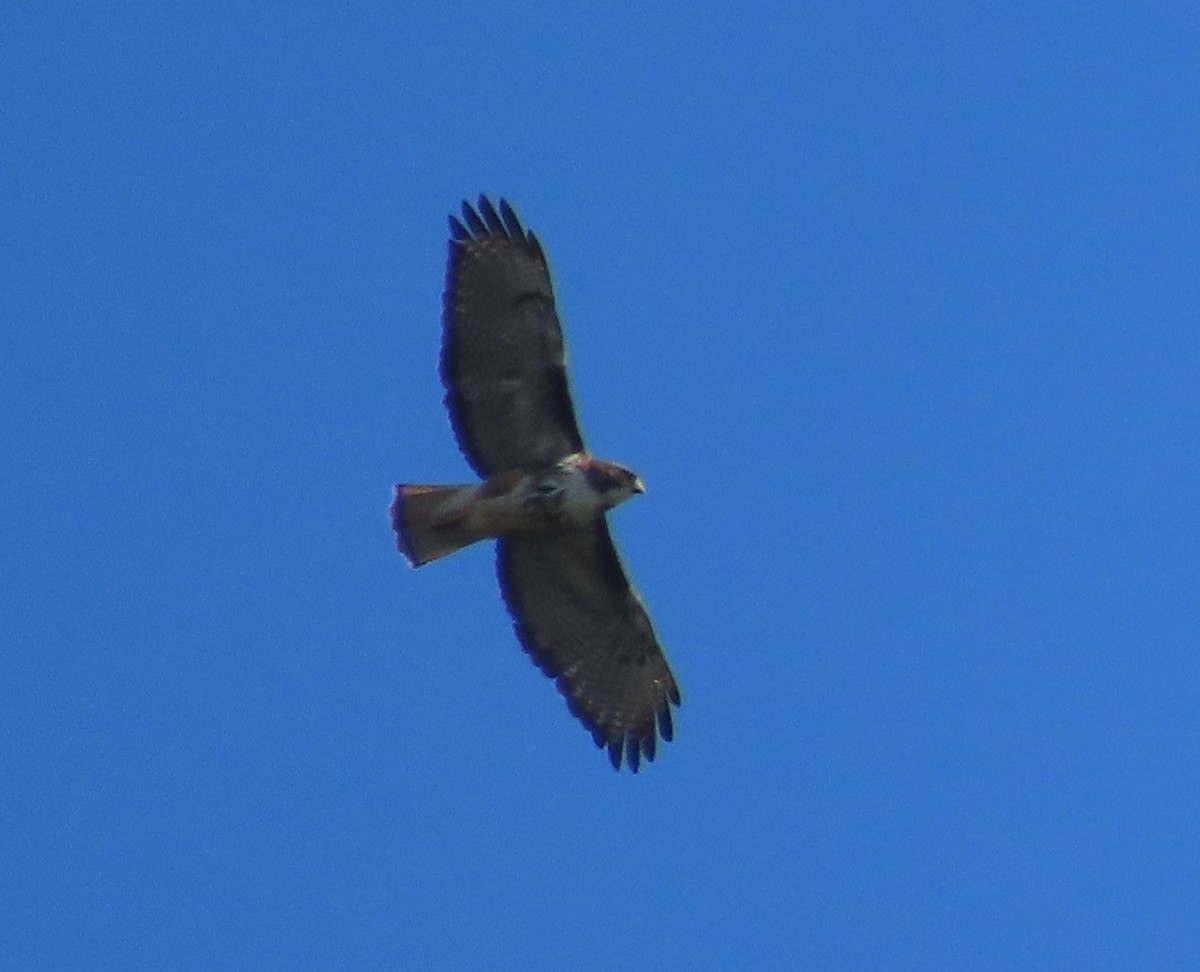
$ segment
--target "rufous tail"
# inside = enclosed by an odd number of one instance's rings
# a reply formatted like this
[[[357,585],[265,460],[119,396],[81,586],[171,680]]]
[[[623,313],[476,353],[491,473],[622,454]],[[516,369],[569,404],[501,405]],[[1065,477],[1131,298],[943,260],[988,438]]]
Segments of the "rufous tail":
[[[401,484],[396,486],[394,499],[390,509],[393,528],[397,536],[397,547],[415,567],[445,556],[483,538],[477,531],[468,528],[467,508],[452,501],[461,493],[476,488],[469,485],[411,485]]]

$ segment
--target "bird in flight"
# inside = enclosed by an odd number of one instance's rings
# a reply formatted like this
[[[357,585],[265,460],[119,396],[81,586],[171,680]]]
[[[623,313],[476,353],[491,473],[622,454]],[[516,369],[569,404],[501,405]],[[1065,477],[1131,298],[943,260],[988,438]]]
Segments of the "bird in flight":
[[[574,413],[565,366],[565,352],[547,262],[537,237],[524,228],[509,203],[480,196],[476,208],[464,201],[461,219],[451,216],[440,369],[446,405],[460,449],[481,482],[462,485],[397,485],[390,512],[399,550],[415,568],[483,539],[496,539],[499,586],[521,645],[543,672],[554,679],[568,706],[619,770],[623,762],[636,774],[642,761],[655,759],[658,736],[667,742],[673,738],[671,707],[680,705],[680,692],[644,607],[623,570],[607,525],[606,512],[644,490],[641,480],[627,468],[586,452]]]

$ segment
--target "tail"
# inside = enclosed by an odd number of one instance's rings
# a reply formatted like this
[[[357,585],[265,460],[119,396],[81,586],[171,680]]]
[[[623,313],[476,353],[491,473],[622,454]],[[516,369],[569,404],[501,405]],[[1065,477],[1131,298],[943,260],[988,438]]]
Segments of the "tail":
[[[396,486],[394,499],[390,509],[393,528],[397,536],[398,548],[415,567],[447,555],[483,538],[476,530],[469,528],[469,503],[454,501],[467,499],[466,494],[475,491],[477,486],[437,485],[401,485]]]

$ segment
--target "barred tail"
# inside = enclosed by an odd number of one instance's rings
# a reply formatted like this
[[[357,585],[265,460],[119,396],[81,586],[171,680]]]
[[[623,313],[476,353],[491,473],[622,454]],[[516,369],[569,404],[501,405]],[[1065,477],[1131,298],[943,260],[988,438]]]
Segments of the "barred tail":
[[[390,513],[399,549],[415,567],[447,555],[482,538],[475,530],[469,528],[468,506],[451,502],[465,491],[474,490],[475,486],[437,485],[401,485],[396,486]]]

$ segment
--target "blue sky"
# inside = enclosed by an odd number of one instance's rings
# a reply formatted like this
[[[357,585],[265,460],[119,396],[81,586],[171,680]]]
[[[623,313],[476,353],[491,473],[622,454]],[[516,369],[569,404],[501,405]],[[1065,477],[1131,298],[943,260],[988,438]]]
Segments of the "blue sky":
[[[0,321],[0,537],[5,555],[0,597],[0,966],[8,968],[1132,969],[1200,967],[1200,435],[1200,188],[1200,25],[1194,4],[660,4],[587,9],[547,4],[10,4],[0,16]],[[615,536],[681,680],[676,738],[640,776],[614,773],[514,641],[484,545],[415,572],[395,552],[386,514],[393,482],[467,478],[446,420],[436,370],[447,214],[481,191],[507,196],[547,246],[567,332],[576,402],[590,447],[641,472],[649,491],[614,514]]]

